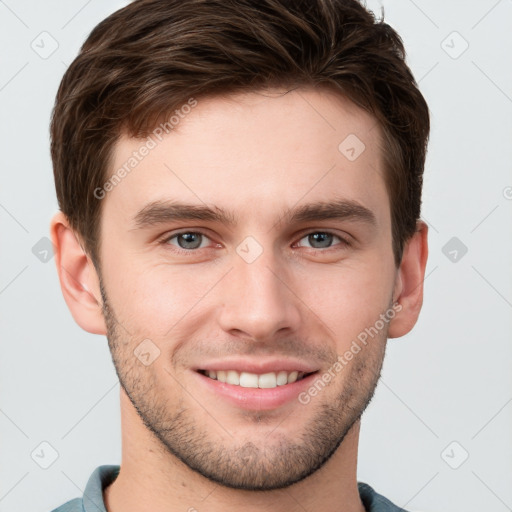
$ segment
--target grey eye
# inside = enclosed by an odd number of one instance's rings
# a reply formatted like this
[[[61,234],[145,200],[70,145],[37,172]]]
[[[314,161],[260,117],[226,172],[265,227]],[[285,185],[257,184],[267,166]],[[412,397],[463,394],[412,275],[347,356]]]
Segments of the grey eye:
[[[172,245],[178,245],[181,249],[196,249],[201,247],[206,237],[201,233],[195,232],[182,232],[184,233],[179,233],[173,236],[169,239],[169,243],[173,243],[174,239],[178,243]]]
[[[318,249],[330,247],[333,243],[333,239],[338,237],[330,233],[324,232],[314,232],[316,233],[311,233],[303,238],[302,240],[306,239],[312,248]]]

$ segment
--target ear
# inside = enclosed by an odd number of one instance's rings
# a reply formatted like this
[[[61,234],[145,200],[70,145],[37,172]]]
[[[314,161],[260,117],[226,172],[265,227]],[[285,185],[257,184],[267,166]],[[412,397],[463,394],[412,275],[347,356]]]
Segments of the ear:
[[[73,317],[80,327],[93,334],[106,334],[106,329],[102,311],[102,301],[100,292],[99,279],[95,268],[90,258],[83,249],[75,233],[70,226],[66,216],[61,211],[52,218],[50,229],[52,241],[55,248],[55,259],[61,287],[64,298]]]
[[[413,327],[416,323],[423,303],[423,285],[428,254],[428,226],[422,221],[418,221],[416,232],[405,244],[401,263],[397,272],[393,295],[393,303],[399,302],[401,308],[390,322],[389,326],[388,337],[393,338],[400,337],[410,332]]]

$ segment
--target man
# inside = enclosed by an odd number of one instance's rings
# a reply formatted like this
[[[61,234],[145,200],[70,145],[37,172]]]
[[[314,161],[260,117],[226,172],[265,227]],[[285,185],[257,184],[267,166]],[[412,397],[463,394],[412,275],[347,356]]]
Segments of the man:
[[[419,220],[423,171],[429,130],[429,110],[405,61],[400,36],[354,0],[137,0],[104,20],[92,32],[61,82],[52,119],[52,154],[60,211],[53,219],[51,229],[62,292],[74,318],[85,331],[106,335],[121,385],[122,459],[120,466],[100,466],[90,478],[83,496],[56,509],[60,512],[199,511],[402,511],[356,477],[360,417],[371,399],[380,375],[387,339],[403,336],[412,329],[420,313],[427,253],[427,226]]]

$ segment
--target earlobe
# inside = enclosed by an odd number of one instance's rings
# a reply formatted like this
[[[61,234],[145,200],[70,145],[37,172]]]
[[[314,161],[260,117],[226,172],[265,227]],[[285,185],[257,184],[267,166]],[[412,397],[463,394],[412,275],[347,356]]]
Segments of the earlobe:
[[[389,326],[388,337],[393,338],[401,337],[411,331],[416,323],[420,313],[423,301],[423,285],[428,254],[428,226],[422,221],[418,221],[417,225],[417,229],[413,236],[407,241],[404,248],[402,260],[396,276],[393,298],[400,304],[400,310],[391,321]]]
[[[55,249],[55,259],[62,292],[65,300],[75,321],[85,330],[94,334],[105,334],[106,330],[102,310],[101,297],[97,272],[90,258],[83,249],[64,214],[60,211],[52,219],[50,228],[51,236]]]

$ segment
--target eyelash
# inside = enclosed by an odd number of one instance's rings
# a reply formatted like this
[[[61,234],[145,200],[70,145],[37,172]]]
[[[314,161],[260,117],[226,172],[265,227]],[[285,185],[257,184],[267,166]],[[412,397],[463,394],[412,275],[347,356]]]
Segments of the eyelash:
[[[334,248],[339,245],[345,248],[351,246],[351,243],[346,239],[337,234],[330,231],[316,230],[304,233],[299,240],[299,241],[310,235],[320,233],[330,235],[339,239],[340,243],[334,245],[323,249],[321,248],[306,248],[311,251],[324,253]],[[160,241],[160,244],[164,245],[171,245],[169,242],[180,235],[187,234],[199,234],[209,239],[210,239],[208,235],[202,231],[183,230],[166,237]],[[192,249],[185,249],[173,244],[172,250],[180,254],[191,255],[202,249],[207,249],[209,247]]]

